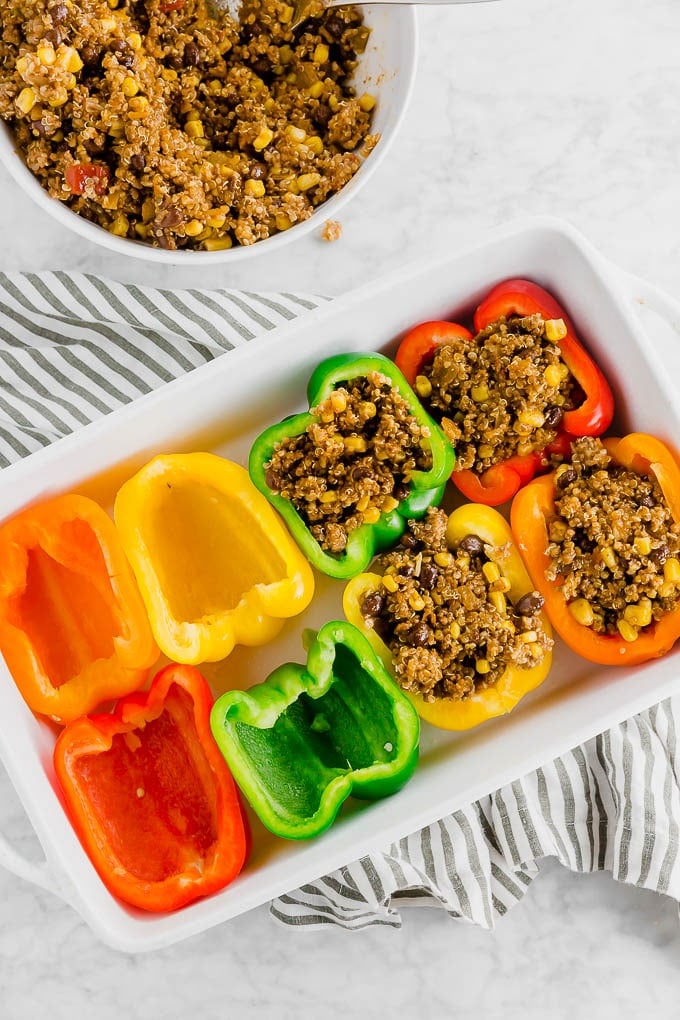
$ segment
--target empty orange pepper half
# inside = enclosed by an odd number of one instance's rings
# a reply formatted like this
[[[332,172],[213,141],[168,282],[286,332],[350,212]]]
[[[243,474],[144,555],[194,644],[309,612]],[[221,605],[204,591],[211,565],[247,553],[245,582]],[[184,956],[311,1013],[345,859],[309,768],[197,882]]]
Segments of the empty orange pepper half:
[[[65,723],[96,708],[100,704],[141,687],[158,655],[140,594],[112,520],[100,506],[88,498],[69,493],[28,508],[0,526],[0,650],[23,697],[33,711]]]
[[[157,456],[121,487],[115,500],[114,517],[149,615],[154,636],[163,652],[174,661],[193,664],[218,661],[228,656],[236,644],[261,645],[275,637],[286,619],[303,611],[312,599],[314,586],[312,570],[272,507],[251,481],[245,468],[209,452]]]

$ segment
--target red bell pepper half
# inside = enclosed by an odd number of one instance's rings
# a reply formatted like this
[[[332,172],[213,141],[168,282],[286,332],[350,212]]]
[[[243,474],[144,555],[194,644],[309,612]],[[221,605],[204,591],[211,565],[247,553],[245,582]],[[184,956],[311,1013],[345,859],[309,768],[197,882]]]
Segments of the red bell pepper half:
[[[81,717],[63,729],[54,748],[54,765],[72,823],[95,868],[110,891],[126,902],[149,912],[172,911],[224,887],[240,872],[247,855],[247,833],[235,783],[210,731],[210,715],[213,699],[206,681],[194,667],[170,664],[156,675],[148,692],[132,694],[118,702],[114,713]]]
[[[485,297],[474,313],[473,324],[476,333],[504,317],[532,315],[538,313],[545,319],[563,319],[567,335],[559,340],[560,354],[584,396],[578,406],[564,414],[555,440],[544,449],[524,455],[516,455],[494,465],[480,474],[469,469],[453,470],[452,481],[468,500],[495,506],[510,500],[523,485],[550,466],[550,458],[555,455],[568,456],[571,437],[602,434],[611,422],[614,410],[613,396],[606,379],[579,342],[569,318],[555,299],[544,289],[527,280],[511,279],[499,284]],[[455,338],[472,339],[473,334],[459,323],[435,321],[419,324],[409,331],[400,344],[395,361],[412,387],[425,366],[432,361],[438,348]]]

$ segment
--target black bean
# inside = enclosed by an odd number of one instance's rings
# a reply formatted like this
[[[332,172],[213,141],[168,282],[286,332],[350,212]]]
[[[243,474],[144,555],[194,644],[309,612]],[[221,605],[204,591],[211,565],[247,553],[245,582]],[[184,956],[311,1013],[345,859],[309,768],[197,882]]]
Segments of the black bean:
[[[124,53],[128,49],[128,45],[124,40],[116,39],[109,44],[109,50],[114,53]]]
[[[322,128],[326,128],[333,114],[331,108],[326,103],[319,103],[319,104],[312,114],[312,119],[316,125]]]
[[[282,486],[282,479],[280,473],[268,467],[265,474],[265,482],[270,489],[277,492]]]
[[[94,157],[102,153],[104,147],[102,143],[98,142],[93,139],[87,139],[82,143],[89,157]]]
[[[80,52],[80,55],[86,68],[90,69],[94,68],[100,63],[101,51],[90,45],[85,45]]]
[[[407,562],[399,567],[399,575],[406,577],[412,577],[415,571],[414,563]]]
[[[420,574],[420,583],[421,587],[428,591],[433,589],[436,585],[439,574],[437,567],[432,563],[428,562],[422,564]]]
[[[130,53],[118,56],[118,61],[120,65],[128,69],[132,68],[134,64],[134,55]]]
[[[558,489],[565,489],[570,484],[576,480],[577,476],[577,472],[573,467],[569,466],[566,470],[559,475],[556,480],[556,485]]]
[[[56,49],[62,41],[63,37],[61,31],[57,28],[52,28],[44,33],[44,38]]]
[[[249,177],[254,180],[266,180],[268,171],[265,164],[257,163],[251,167]]]
[[[460,541],[459,546],[460,549],[472,556],[481,556],[484,552],[484,544],[480,538],[477,535],[471,534],[466,536]]]
[[[561,407],[557,406],[548,408],[544,420],[544,427],[550,429],[556,428],[562,420],[564,413]]]
[[[670,554],[669,548],[665,545],[661,545],[661,546],[651,551],[649,555],[649,558],[656,566],[661,567],[667,560]]]
[[[183,68],[184,64],[182,59],[177,53],[173,53],[166,56],[165,61],[168,67],[173,70],[177,71]]]
[[[362,615],[366,618],[379,616],[383,611],[385,603],[385,598],[379,591],[370,591],[365,597],[362,603],[361,608]]]
[[[68,15],[68,7],[63,3],[58,3],[49,9],[53,24],[58,24],[64,22]]]
[[[139,153],[135,153],[130,157],[129,164],[131,169],[135,171],[142,172],[145,168],[145,160],[143,156]]]
[[[410,532],[405,532],[402,536],[400,541],[402,546],[409,549],[415,549],[419,544],[418,539]]]
[[[188,67],[195,67],[199,65],[200,61],[200,53],[199,49],[195,43],[190,41],[185,45],[183,57],[184,65]]]
[[[640,505],[648,508],[652,508],[655,506],[655,502],[652,496],[648,494],[644,494],[640,499]]]
[[[261,77],[265,77],[271,73],[271,65],[265,56],[258,56],[251,64],[252,69]]]
[[[514,607],[517,614],[523,616],[531,616],[540,611],[544,604],[544,599],[542,595],[536,591],[532,591],[522,596],[517,602]]]
[[[394,498],[401,502],[408,498],[410,494],[410,488],[406,485],[402,483],[396,484],[392,493]]]
[[[344,22],[338,17],[332,14],[324,23],[323,26],[334,39],[339,39],[342,35],[346,27]]]
[[[430,629],[424,622],[419,622],[412,627],[408,633],[408,643],[413,646],[417,647],[426,645],[430,638]]]

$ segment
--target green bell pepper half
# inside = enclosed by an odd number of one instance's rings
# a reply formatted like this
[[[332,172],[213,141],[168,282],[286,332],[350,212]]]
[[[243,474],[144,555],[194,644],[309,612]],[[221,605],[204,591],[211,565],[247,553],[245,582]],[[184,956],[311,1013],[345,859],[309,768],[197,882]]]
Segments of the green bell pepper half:
[[[360,630],[343,620],[326,623],[311,640],[306,666],[289,662],[278,667],[265,681],[245,691],[232,689],[221,696],[212,707],[211,722],[212,733],[240,789],[264,825],[276,835],[290,839],[304,839],[318,835],[331,825],[347,796],[373,800],[395,793],[409,780],[417,764],[419,747],[419,718],[413,706],[397,686]]]
[[[379,353],[363,354],[351,353],[333,356],[320,363],[311,376],[307,389],[310,410],[287,418],[265,430],[254,442],[249,457],[249,473],[255,485],[281,514],[295,540],[312,565],[326,575],[341,579],[348,579],[364,571],[376,553],[395,544],[403,533],[408,519],[423,517],[429,508],[440,503],[455,460],[454,450],[442,430],[425,411],[401,372],[391,360]],[[384,374],[406,402],[410,412],[420,425],[429,429],[432,466],[429,471],[413,471],[410,482],[410,493],[393,511],[383,512],[376,524],[363,524],[350,533],[345,550],[339,556],[326,552],[316,540],[292,502],[270,488],[266,481],[266,464],[270,463],[276,444],[301,434],[319,418],[310,411],[324,401],[338,385],[366,375],[374,371]]]

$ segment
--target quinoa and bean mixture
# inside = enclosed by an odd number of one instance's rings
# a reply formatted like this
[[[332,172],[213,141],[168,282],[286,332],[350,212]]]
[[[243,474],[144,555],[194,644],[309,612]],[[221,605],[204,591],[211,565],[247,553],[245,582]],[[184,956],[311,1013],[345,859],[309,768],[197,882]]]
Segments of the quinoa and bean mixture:
[[[407,403],[383,373],[374,371],[339,386],[311,412],[316,417],[302,434],[285,439],[276,445],[271,460],[265,464],[267,485],[284,498],[290,500],[321,547],[330,554],[340,554],[345,549],[350,532],[363,524],[375,524],[383,512],[391,512],[410,494],[409,483],[413,471],[429,471],[433,464],[429,445],[430,431],[411,414]]]
[[[396,680],[404,690],[419,694],[429,703],[438,699],[462,700],[496,683],[509,667],[530,668],[538,665],[554,644],[543,628],[540,612],[544,602],[540,593],[529,590],[512,603],[508,595],[510,583],[501,571],[505,548],[488,546],[475,534],[466,535],[454,549],[449,549],[446,539],[448,516],[440,509],[430,509],[423,521],[410,521],[398,548],[379,556],[373,568],[383,573],[381,587],[366,594],[360,607],[365,621],[373,627],[392,652]]]
[[[555,508],[558,515],[548,523],[548,553],[551,563],[546,575],[552,580],[559,579],[562,593],[575,620],[601,634],[617,634],[627,641],[635,641],[640,630],[676,608],[680,600],[680,524],[674,520],[656,479],[613,464],[602,442],[594,438],[582,438],[573,443],[572,462],[557,468]]]
[[[455,470],[470,469],[478,473],[516,454],[523,455],[545,448],[554,440],[564,412],[574,406],[574,379],[560,356],[559,340],[567,333],[563,319],[545,320],[539,313],[531,316],[502,318],[479,332],[473,339],[456,338],[438,348],[432,361],[415,380],[415,389],[430,413],[438,420],[456,450]]]
[[[216,250],[256,242],[308,218],[316,208],[350,180],[379,137],[370,133],[374,96],[356,94],[349,81],[370,33],[353,7],[328,11],[290,29],[293,7],[284,0],[243,0],[239,23],[209,0],[3,0],[0,36],[0,116],[10,124],[22,157],[48,193],[109,232],[168,249]]]

